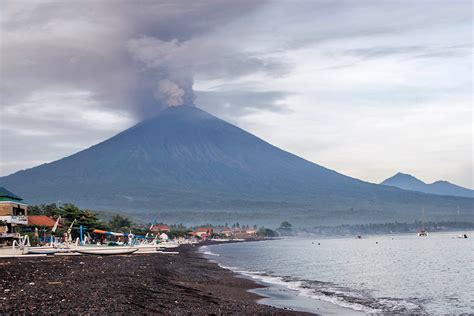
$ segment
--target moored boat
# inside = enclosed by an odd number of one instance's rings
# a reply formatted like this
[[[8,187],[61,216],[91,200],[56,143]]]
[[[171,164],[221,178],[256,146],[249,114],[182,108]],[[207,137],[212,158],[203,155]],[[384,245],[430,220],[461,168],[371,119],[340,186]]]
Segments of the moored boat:
[[[424,229],[420,230],[418,233],[417,231],[417,236],[422,237],[426,237],[430,234]]]
[[[420,237],[428,237],[429,235],[428,231],[425,228],[425,211],[423,206],[422,211],[422,218],[423,228],[417,232],[417,236]]]

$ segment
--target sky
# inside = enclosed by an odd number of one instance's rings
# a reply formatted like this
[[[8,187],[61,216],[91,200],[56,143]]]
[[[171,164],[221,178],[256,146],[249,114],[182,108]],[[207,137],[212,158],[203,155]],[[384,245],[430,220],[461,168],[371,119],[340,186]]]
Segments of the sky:
[[[410,173],[428,183],[442,179],[473,189],[472,31],[473,27],[473,1],[418,1],[350,0],[200,1],[66,1],[0,0],[0,176],[65,157],[108,138],[169,106],[193,104],[254,134],[279,147],[319,164],[350,176],[377,183],[398,172]]]

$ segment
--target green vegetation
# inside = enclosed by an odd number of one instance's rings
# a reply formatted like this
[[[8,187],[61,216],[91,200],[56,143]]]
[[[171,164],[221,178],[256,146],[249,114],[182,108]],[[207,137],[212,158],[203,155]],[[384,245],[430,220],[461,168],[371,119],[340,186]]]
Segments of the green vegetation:
[[[286,235],[284,236],[292,235],[292,226],[289,222],[285,221],[283,222],[282,222],[280,226],[277,230],[281,235]]]
[[[133,224],[131,220],[126,217],[121,217],[123,216],[117,214],[113,216],[109,223],[111,230],[116,231],[127,229],[129,229],[131,228]]]
[[[278,235],[279,234],[275,231],[271,229],[263,227],[261,227],[257,232],[257,236],[260,237],[266,238],[267,237],[277,237]]]
[[[337,235],[343,236],[352,235],[364,235],[377,234],[400,233],[414,233],[423,227],[423,222],[405,223],[393,222],[395,223],[371,224],[349,225],[327,226],[314,226],[316,227],[301,230],[302,233],[308,233],[320,235],[328,235],[326,236]],[[450,222],[426,222],[424,225],[428,232],[457,230],[470,229],[468,230],[474,229],[474,222],[459,222],[454,221]]]
[[[74,222],[74,227],[82,226],[87,230],[97,229],[110,230],[112,227],[117,228],[120,224],[119,229],[124,227],[129,228],[132,226],[132,222],[127,218],[117,215],[113,216],[111,221],[107,223],[99,219],[97,213],[87,209],[81,209],[71,203],[66,203],[59,206],[55,203],[50,204],[34,205],[28,207],[28,215],[45,215],[57,219],[60,215],[62,219],[63,229],[59,229],[58,233],[61,233],[67,230],[70,225]]]

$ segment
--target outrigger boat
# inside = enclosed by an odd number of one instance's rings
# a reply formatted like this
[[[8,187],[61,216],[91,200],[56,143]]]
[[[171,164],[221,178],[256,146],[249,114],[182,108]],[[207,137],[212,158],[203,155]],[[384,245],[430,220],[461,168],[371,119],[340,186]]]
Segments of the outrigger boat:
[[[0,257],[12,257],[20,255],[24,255],[29,252],[28,251],[30,245],[28,236],[20,236],[22,237],[15,238],[13,241],[11,246],[0,246]]]
[[[50,254],[61,253],[70,252],[70,249],[66,248],[62,248],[53,246],[38,246],[36,247],[29,247],[28,250],[28,254]]]
[[[126,246],[127,247],[119,246],[78,246],[74,248],[74,251],[82,254],[93,255],[114,255],[131,254],[137,251],[138,251],[138,249],[134,247]]]

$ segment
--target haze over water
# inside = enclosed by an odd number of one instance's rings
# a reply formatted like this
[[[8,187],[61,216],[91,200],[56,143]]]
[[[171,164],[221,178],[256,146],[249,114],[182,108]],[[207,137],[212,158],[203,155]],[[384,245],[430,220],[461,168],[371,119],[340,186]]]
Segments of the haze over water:
[[[301,309],[316,311],[317,302],[311,303],[311,299],[329,301],[337,305],[367,312],[380,312],[450,314],[474,313],[473,295],[474,291],[473,254],[473,232],[467,232],[469,239],[459,239],[455,237],[462,232],[450,232],[448,233],[433,233],[426,238],[409,235],[370,236],[362,239],[348,238],[332,238],[328,239],[308,238],[296,238],[258,242],[215,245],[203,249],[208,256],[223,266],[271,285],[296,298],[288,307],[295,307],[295,300]],[[298,300],[295,296],[309,298],[304,301]],[[267,302],[272,303],[271,297]]]

